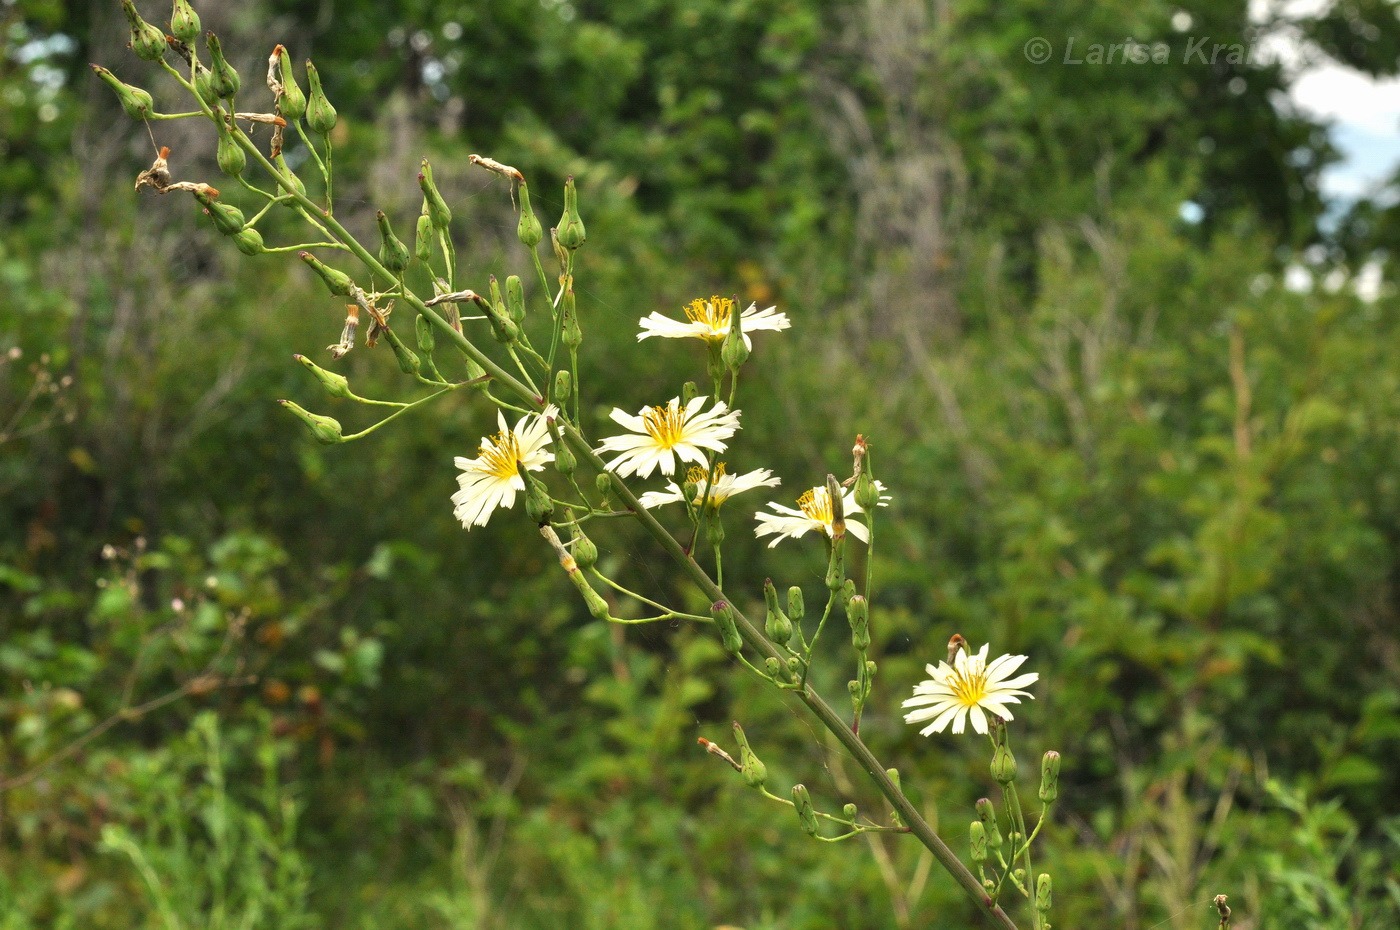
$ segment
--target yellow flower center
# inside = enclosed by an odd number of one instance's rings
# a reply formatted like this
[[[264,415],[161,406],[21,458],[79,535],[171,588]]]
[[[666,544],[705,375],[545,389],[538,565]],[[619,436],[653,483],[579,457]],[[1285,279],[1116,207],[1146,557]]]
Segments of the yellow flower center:
[[[815,488],[805,492],[797,501],[799,507],[807,517],[829,527],[833,518],[830,496],[825,488]]]
[[[683,310],[690,320],[707,326],[711,331],[707,338],[720,338],[727,334],[735,304],[731,299],[712,296],[708,301],[698,298],[692,301]]]
[[[517,464],[520,460],[520,451],[518,439],[513,431],[497,433],[493,438],[494,443],[490,448],[484,443],[479,448],[482,469],[494,477],[504,480],[517,475]]]
[[[693,466],[687,471],[685,484],[696,486],[693,501],[697,505],[705,499],[708,470],[701,466]],[[714,484],[709,491],[709,504],[716,507],[725,499],[720,495],[718,485],[726,473],[726,467],[724,462],[718,462],[715,467],[714,478]]]
[[[684,437],[685,415],[684,410],[677,401],[673,401],[663,408],[650,407],[646,409],[642,417],[645,429],[662,450],[670,449],[682,441]]]
[[[987,695],[987,672],[983,663],[975,659],[969,659],[964,667],[954,669],[954,673],[947,681],[947,685],[958,702],[965,707],[971,708],[978,705]]]

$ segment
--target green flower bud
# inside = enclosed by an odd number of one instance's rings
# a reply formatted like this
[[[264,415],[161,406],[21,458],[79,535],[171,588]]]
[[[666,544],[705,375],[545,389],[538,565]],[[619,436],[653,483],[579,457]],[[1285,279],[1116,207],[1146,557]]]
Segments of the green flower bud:
[[[487,391],[489,385],[484,368],[469,356],[463,356],[463,362],[467,375],[467,380],[474,382],[472,386],[474,390],[481,392]]]
[[[158,28],[144,21],[135,8],[131,0],[122,0],[122,8],[130,27],[130,47],[137,56],[146,61],[155,61],[162,58],[167,48],[165,34]]]
[[[723,648],[732,654],[738,654],[742,648],[742,639],[737,629],[733,608],[725,601],[718,601],[713,603],[711,609],[712,617],[720,632]]]
[[[844,491],[834,475],[828,474],[826,480],[826,487],[830,501],[831,512],[832,516],[831,531],[833,539],[845,537]]]
[[[501,316],[509,318],[510,314],[506,306],[498,280],[493,273],[488,276],[488,286],[489,298],[496,313]]]
[[[864,688],[861,682],[857,680],[848,680],[847,685],[848,693],[854,706],[861,704],[864,698]]]
[[[504,305],[478,296],[477,303],[485,313],[492,328],[493,334],[497,341],[507,346],[514,345],[519,339],[519,329],[513,321],[506,315]],[[499,296],[499,288],[495,286],[493,277],[493,290]]]
[[[556,373],[553,394],[554,400],[561,408],[572,398],[572,376],[570,370],[562,369]]]
[[[762,788],[766,783],[766,766],[757,756],[752,749],[741,726],[738,722],[734,722],[733,726],[736,739],[740,747],[741,774],[747,786],[757,789]]]
[[[324,93],[317,70],[311,61],[307,59],[305,66],[310,90],[305,115],[306,124],[319,134],[328,135],[337,123],[337,114]]]
[[[1052,906],[1053,888],[1053,881],[1051,875],[1047,873],[1043,873],[1038,876],[1035,898],[1035,908],[1043,914],[1050,910]]]
[[[170,21],[171,32],[175,37],[188,44],[194,42],[200,33],[201,29],[200,19],[187,0],[174,0]]]
[[[772,656],[765,659],[765,670],[769,677],[776,680],[779,676],[781,671],[781,666],[778,660]]]
[[[427,264],[432,256],[434,239],[432,223],[427,211],[427,204],[425,203],[421,214],[416,223],[414,255],[420,262]]]
[[[195,191],[194,198],[205,207],[205,211],[211,218],[216,228],[221,232],[227,235],[232,235],[242,230],[245,224],[245,217],[238,208],[221,202],[209,194],[202,191]]]
[[[795,622],[801,621],[805,615],[805,606],[803,593],[800,587],[796,586],[792,586],[789,590],[788,595],[788,613],[791,619]]]
[[[577,211],[577,195],[573,177],[569,176],[566,181],[564,195],[565,205],[563,214],[557,228],[558,243],[571,252],[580,247],[586,239],[585,227]]]
[[[274,160],[279,173],[287,182],[296,193],[302,196],[306,196],[306,189],[304,184],[286,162],[284,155],[279,153]],[[294,205],[292,201],[286,202],[289,207]]]
[[[969,834],[972,860],[979,865],[987,860],[988,854],[988,846],[986,830],[982,822],[975,820],[969,824]]]
[[[740,306],[736,297],[731,301],[730,326],[722,345],[722,359],[724,366],[733,372],[737,372],[752,354],[744,338],[742,331]]]
[[[854,823],[858,812],[857,806],[853,803],[846,803],[843,808],[843,815],[845,819],[853,823]]]
[[[857,505],[868,514],[872,513],[879,504],[880,493],[877,485],[870,473],[869,459],[867,457],[862,464],[862,469],[855,485],[854,498]]]
[[[1004,786],[1009,784],[1015,780],[1017,772],[1017,765],[1014,755],[1003,740],[996,748],[990,766],[991,775],[998,784]]]
[[[817,836],[819,827],[815,811],[812,804],[809,793],[804,785],[799,784],[792,787],[792,799],[798,815],[803,832],[810,836]]]
[[[531,520],[541,525],[547,523],[552,515],[553,509],[553,503],[544,484],[536,478],[529,474],[521,463],[517,462],[516,468],[526,487],[526,511]],[[574,559],[577,563],[577,553]]]
[[[533,249],[543,240],[543,230],[531,207],[527,184],[522,181],[518,187],[521,200],[521,214],[517,230],[519,240],[528,248]]]
[[[154,110],[153,99],[147,91],[120,81],[110,70],[96,64],[90,64],[93,71],[115,92],[124,111],[134,119],[147,119]]]
[[[598,557],[598,551],[595,543],[576,526],[573,531],[574,546],[572,551],[576,562],[580,569],[586,570],[590,569],[596,564]]]
[[[603,472],[595,475],[595,488],[602,497],[602,506],[610,509],[613,505],[612,486],[610,474]]]
[[[518,275],[510,275],[506,280],[506,302],[510,318],[518,324],[524,322],[526,311],[522,281]]]
[[[302,118],[307,110],[307,98],[295,79],[291,57],[282,47],[278,46],[282,51],[279,57],[280,82],[284,91],[278,102],[280,113],[290,124]]]
[[[975,805],[979,820],[984,829],[990,848],[997,849],[1003,845],[1003,840],[993,803],[990,799],[982,798],[977,801]]]
[[[886,774],[895,786],[898,789],[902,790],[901,777],[897,768],[893,768],[886,769]]]
[[[451,216],[451,211],[442,197],[434,182],[431,167],[427,159],[423,158],[421,164],[421,172],[418,176],[418,182],[424,196],[424,211],[429,217],[433,227],[438,230],[446,230],[450,224]]]
[[[547,427],[556,449],[554,463],[557,470],[567,477],[574,473],[576,466],[576,456],[564,441],[557,422],[552,417],[547,419]]]
[[[297,254],[309,267],[319,275],[332,295],[348,297],[352,294],[353,281],[347,274],[326,265],[309,252],[303,250]]]
[[[390,344],[402,373],[410,376],[415,374],[421,369],[421,361],[416,353],[395,336],[391,335],[393,331],[385,330],[386,335],[389,339]]]
[[[790,672],[795,676],[800,676],[803,667],[801,658],[795,656],[791,656],[787,659],[786,664]]]
[[[352,394],[346,376],[321,368],[303,355],[295,354],[294,358],[312,372],[331,396],[339,398],[350,398]]]
[[[378,256],[380,262],[391,272],[395,274],[402,274],[410,262],[410,254],[405,244],[394,235],[388,220],[383,211],[377,211],[376,220],[381,237],[381,246]]]
[[[430,356],[434,350],[436,342],[435,329],[426,317],[419,315],[415,322],[415,333],[418,346],[421,352]]]
[[[790,620],[780,608],[775,587],[770,579],[766,579],[764,588],[765,600],[767,611],[765,626],[765,631],[770,639],[780,646],[785,646],[793,636],[793,626]]]
[[[339,422],[329,417],[312,414],[293,402],[286,400],[278,400],[282,405],[306,424],[317,441],[328,445],[343,442],[342,428]]]
[[[233,234],[232,237],[238,249],[245,255],[254,256],[266,251],[261,234],[255,228],[247,227]]]
[[[223,55],[220,42],[216,35],[212,31],[206,33],[206,43],[211,56],[211,86],[216,95],[221,98],[233,98],[240,88],[240,79],[236,71]]]
[[[844,556],[846,540],[844,534],[832,538],[828,568],[825,578],[825,582],[829,591],[834,592],[841,590],[846,580]]]
[[[868,624],[868,604],[865,598],[859,594],[849,600],[846,605],[846,611],[852,634],[852,644],[857,650],[864,652],[870,646],[870,638]]]
[[[706,525],[706,534],[712,546],[716,547],[722,545],[727,535],[723,522],[715,510],[712,514],[712,518]],[[713,508],[713,500],[711,503]]]
[[[1042,759],[1041,774],[1041,781],[1039,791],[1039,799],[1046,804],[1054,802],[1058,795],[1058,779],[1061,762],[1060,754],[1052,750],[1045,753]]]
[[[575,351],[583,340],[583,336],[576,311],[574,290],[570,287],[565,290],[563,302],[562,340],[566,346]]]
[[[231,130],[225,127],[220,119],[220,126],[216,151],[216,161],[221,171],[232,178],[240,175],[246,166],[246,155],[235,139]]]
[[[210,108],[219,109],[219,97],[213,82],[213,75],[203,64],[195,60],[192,71],[192,82],[198,97]]]
[[[842,599],[843,603],[847,603],[856,596],[856,585],[853,579],[847,578],[844,582],[842,588]]]
[[[583,571],[577,569],[576,564],[574,568],[568,572],[569,577],[579,591],[591,616],[601,622],[608,622],[611,618],[607,602],[591,587]]]
[[[682,387],[681,394],[681,403],[682,407],[686,407],[693,399],[699,395],[699,390],[697,384],[693,381],[685,381]]]

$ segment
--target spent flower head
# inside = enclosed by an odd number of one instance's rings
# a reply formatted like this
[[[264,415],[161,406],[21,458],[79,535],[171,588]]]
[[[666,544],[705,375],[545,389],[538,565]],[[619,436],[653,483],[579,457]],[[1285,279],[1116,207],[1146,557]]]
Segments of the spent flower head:
[[[974,731],[984,735],[988,733],[988,711],[1005,722],[1014,719],[1006,704],[1020,702],[1020,697],[1034,697],[1020,689],[1038,680],[1038,673],[1029,673],[1013,678],[1009,677],[1027,660],[1025,655],[1004,655],[987,664],[989,645],[985,645],[974,655],[963,649],[957,652],[952,665],[941,661],[938,666],[927,665],[926,669],[931,677],[915,686],[913,696],[902,703],[905,708],[918,708],[905,715],[905,722],[913,724],[932,721],[919,732],[924,736],[943,731],[951,722],[954,735],[962,733],[970,715]]]
[[[550,404],[542,413],[523,416],[512,429],[507,426],[504,416],[498,411],[499,432],[493,437],[483,438],[477,458],[456,457],[454,463],[461,471],[458,477],[459,489],[451,498],[454,508],[454,516],[467,528],[486,524],[495,509],[513,507],[517,492],[525,491],[526,487],[517,466],[527,471],[539,471],[555,457],[544,449],[552,440],[548,430],[548,419],[557,415],[558,409]]]
[[[732,299],[713,296],[707,300],[696,298],[683,308],[688,321],[679,321],[655,312],[639,321],[643,331],[638,336],[638,341],[654,336],[669,338],[699,338],[711,343],[719,343],[728,335],[736,305]],[[754,303],[741,313],[741,326],[745,345],[752,348],[748,333],[753,330],[766,330],[781,331],[789,328],[791,324],[785,314],[776,311],[775,306],[758,311]]]
[[[707,462],[704,450],[722,452],[727,448],[725,443],[739,428],[739,410],[730,410],[723,401],[716,401],[709,411],[700,412],[708,398],[702,395],[682,406],[679,396],[660,407],[646,406],[635,416],[615,407],[610,418],[631,432],[606,438],[595,452],[620,452],[608,465],[620,478],[635,475],[648,478],[658,467],[663,475],[675,474],[677,460],[699,464]]]
[[[742,474],[728,474],[724,461],[716,464],[714,484],[709,488],[708,499],[710,507],[717,508],[732,496],[760,487],[772,487],[780,484],[780,479],[773,477],[770,469],[758,469]],[[685,490],[674,482],[668,482],[664,491],[651,491],[640,495],[639,502],[648,509],[685,500]],[[690,468],[686,475],[684,484],[695,487],[691,503],[698,506],[705,500],[708,469],[701,464]]]
[[[818,486],[805,491],[797,500],[797,510],[771,501],[768,506],[776,513],[759,512],[755,515],[758,525],[754,530],[757,537],[774,536],[768,547],[774,547],[785,538],[798,538],[813,530],[821,531],[829,538],[832,534],[833,513],[831,494],[825,486]],[[851,519],[851,515],[861,513],[863,509],[856,503],[853,491],[846,491],[841,495],[846,531],[863,542],[868,542],[868,531],[863,523]],[[884,493],[884,484],[875,482],[881,494],[880,506],[887,506],[890,496]]]

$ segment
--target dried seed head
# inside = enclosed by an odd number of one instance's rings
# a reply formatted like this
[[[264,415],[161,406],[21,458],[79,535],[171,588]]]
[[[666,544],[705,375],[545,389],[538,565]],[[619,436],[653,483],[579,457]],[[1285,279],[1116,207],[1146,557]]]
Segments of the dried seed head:
[[[171,182],[171,177],[167,160],[170,150],[169,146],[165,146],[160,149],[150,168],[139,173],[135,185],[135,191],[144,186],[154,187],[158,192],[164,192]]]
[[[471,164],[478,165],[518,183],[524,181],[523,175],[516,169],[488,157],[471,154],[469,160]]]

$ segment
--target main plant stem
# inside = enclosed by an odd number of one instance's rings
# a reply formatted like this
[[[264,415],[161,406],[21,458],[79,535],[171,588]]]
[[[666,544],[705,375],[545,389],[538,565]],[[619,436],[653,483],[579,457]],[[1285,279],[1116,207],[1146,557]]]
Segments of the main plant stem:
[[[898,813],[904,823],[970,897],[996,928],[1017,930],[1016,925],[924,819],[919,811],[888,775],[885,768],[859,736],[808,683],[794,693],[852,755]],[[624,482],[612,475],[612,488],[644,527],[710,600],[732,602],[682,546],[639,502]],[[505,389],[538,408],[546,406],[546,399],[522,384],[482,352],[412,292],[404,288],[403,297],[412,307],[461,351],[473,359]],[[299,205],[320,214],[331,231],[372,271],[391,281],[392,274],[336,220],[290,184],[261,152],[246,134],[234,127],[235,138]],[[735,623],[744,641],[763,656],[782,660],[775,645],[735,607]],[[575,424],[564,423],[560,433],[580,459],[588,461],[599,473],[608,474],[607,466],[582,437]]]

